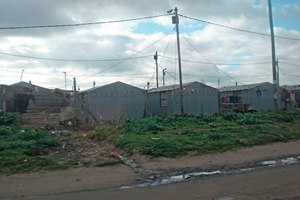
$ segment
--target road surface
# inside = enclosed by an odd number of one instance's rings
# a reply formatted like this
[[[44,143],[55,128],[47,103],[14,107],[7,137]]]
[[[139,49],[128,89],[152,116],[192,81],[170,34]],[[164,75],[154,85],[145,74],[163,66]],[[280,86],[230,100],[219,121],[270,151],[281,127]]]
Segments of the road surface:
[[[95,200],[112,200],[116,199],[133,200],[162,200],[197,200],[201,199],[216,200],[232,200],[237,199],[241,200],[264,199],[278,200],[285,199],[300,199],[300,164],[293,165],[267,168],[237,174],[227,175],[220,175],[212,177],[204,177],[177,183],[152,187],[124,189],[117,188],[76,192],[70,192],[58,194],[52,194],[40,196],[33,196],[21,198],[11,198],[16,200],[20,199],[27,200],[80,200],[84,199]],[[5,200],[10,198],[4,198]]]

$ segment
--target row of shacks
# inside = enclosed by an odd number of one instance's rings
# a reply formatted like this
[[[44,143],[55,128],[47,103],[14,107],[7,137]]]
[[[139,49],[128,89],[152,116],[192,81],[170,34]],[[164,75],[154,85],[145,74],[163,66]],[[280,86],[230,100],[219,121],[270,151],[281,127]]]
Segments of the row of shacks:
[[[83,121],[90,122],[88,121],[112,120],[122,116],[133,117],[158,116],[176,115],[181,114],[181,91],[179,85],[174,85],[145,90],[120,82],[116,82],[107,85],[90,89],[79,93],[79,100],[77,106],[79,113],[78,118]],[[273,84],[267,82],[254,84],[233,86],[229,87],[223,87],[219,89],[197,82],[183,84],[183,103],[184,113],[188,115],[197,115],[206,114],[210,115],[219,112],[225,112],[238,111],[242,112],[255,111],[267,111],[274,110]],[[278,108],[295,109],[300,107],[300,87],[289,90],[282,88],[284,94],[280,98]]]
[[[183,84],[183,92],[182,90],[183,101],[181,102],[181,91],[179,85],[175,85],[162,87],[146,90],[120,82],[115,83],[93,88],[79,92],[73,92],[73,103],[67,105],[76,111],[76,119],[82,122],[87,123],[99,122],[102,120],[113,120],[122,117],[130,117],[163,116],[181,114],[181,104],[182,104],[185,114],[190,115],[213,114],[219,112],[241,111],[246,112],[251,110],[264,111],[274,110],[273,85],[268,82],[246,85],[240,85],[228,87],[223,87],[218,89],[198,82],[194,82]],[[19,106],[24,112],[24,107],[28,106],[30,99],[34,100],[34,92],[23,90],[21,93],[16,90],[10,90],[8,86],[0,85],[0,111],[7,110],[9,105],[10,110],[19,111],[16,109],[11,109],[15,106]],[[300,86],[291,86],[289,87],[282,87],[279,108],[294,109],[300,107]],[[26,102],[20,107],[18,100],[19,95],[26,95]],[[34,90],[39,90],[39,86],[34,86]]]

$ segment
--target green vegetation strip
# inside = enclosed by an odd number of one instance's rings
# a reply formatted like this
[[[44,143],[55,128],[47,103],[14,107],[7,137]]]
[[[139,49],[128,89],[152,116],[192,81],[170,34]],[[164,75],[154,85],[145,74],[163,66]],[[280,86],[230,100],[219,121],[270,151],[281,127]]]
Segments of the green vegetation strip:
[[[157,157],[161,156],[168,157],[177,157],[192,152],[200,155],[208,153],[219,152],[246,147],[271,143],[281,141],[285,142],[295,139],[300,139],[300,111],[294,112],[281,112],[235,113],[193,116],[177,116],[138,118],[127,118],[112,122],[104,123],[87,133],[86,138],[74,133],[74,137],[81,142],[90,141],[104,141],[101,144],[109,143],[115,145],[117,149],[121,149],[129,153],[138,153]],[[30,172],[40,170],[64,169],[76,165],[70,160],[61,157],[56,153],[54,157],[50,152],[61,146],[57,138],[46,132],[36,128],[28,127],[24,127],[18,124],[18,115],[9,113],[7,114],[0,114],[0,173]],[[94,166],[107,166],[120,163],[120,161],[112,158],[101,161],[100,159]],[[73,138],[68,136],[65,140],[70,140]]]
[[[42,169],[60,169],[68,167],[67,163],[55,160],[48,155],[47,154],[48,148],[55,147],[59,145],[58,141],[48,133],[35,128],[25,127],[21,127],[18,123],[18,115],[9,113],[10,114],[4,115],[2,114],[0,118],[0,173],[30,172]]]
[[[248,113],[243,114],[239,113],[218,114],[211,116],[180,116],[158,117],[152,117],[141,119],[128,119],[123,122],[123,135],[117,140],[116,145],[124,149],[128,152],[138,152],[142,154],[153,156],[175,157],[184,155],[192,151],[201,154],[226,151],[243,147],[247,147],[281,141],[287,141],[300,138],[300,111],[291,113],[287,112]]]

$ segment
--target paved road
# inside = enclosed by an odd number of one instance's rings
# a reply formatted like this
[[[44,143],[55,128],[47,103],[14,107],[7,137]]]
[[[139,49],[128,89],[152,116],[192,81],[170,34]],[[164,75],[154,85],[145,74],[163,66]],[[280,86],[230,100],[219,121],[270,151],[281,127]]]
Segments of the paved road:
[[[79,200],[83,199],[94,200],[112,200],[116,199],[135,200],[155,200],[192,200],[197,199],[220,200],[236,200],[269,199],[273,200],[294,199],[292,200],[300,199],[300,164],[296,164],[294,165],[273,167],[261,169],[254,171],[250,171],[238,174],[228,175],[221,175],[210,177],[204,177],[167,185],[143,188],[121,189],[111,189],[75,192],[48,195],[19,198],[12,198],[15,200],[21,199],[26,200]],[[8,200],[9,198],[2,198]]]

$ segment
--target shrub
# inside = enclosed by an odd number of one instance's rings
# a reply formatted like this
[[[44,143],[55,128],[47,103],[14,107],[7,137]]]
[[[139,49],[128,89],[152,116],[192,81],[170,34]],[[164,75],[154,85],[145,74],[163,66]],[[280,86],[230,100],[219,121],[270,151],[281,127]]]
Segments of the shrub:
[[[5,113],[5,114],[0,112],[0,125],[6,125],[17,124],[19,123],[20,115],[16,113]]]

